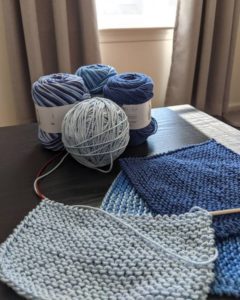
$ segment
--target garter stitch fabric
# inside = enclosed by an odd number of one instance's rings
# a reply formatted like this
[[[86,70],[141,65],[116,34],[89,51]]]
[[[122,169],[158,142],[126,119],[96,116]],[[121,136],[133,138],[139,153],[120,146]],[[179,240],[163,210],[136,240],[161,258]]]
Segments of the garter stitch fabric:
[[[26,217],[4,243],[0,246],[0,279],[11,287],[19,294],[29,299],[48,299],[55,300],[76,299],[91,300],[100,299],[175,300],[191,300],[206,299],[209,287],[213,279],[213,263],[197,266],[172,256],[161,248],[140,237],[136,230],[164,248],[173,251],[182,257],[187,257],[195,261],[205,261],[214,256],[215,251],[213,230],[211,227],[212,217],[204,211],[199,211],[178,216],[151,217],[123,216],[121,220],[124,224],[103,212],[98,210],[67,206],[48,200],[44,200]],[[132,226],[134,230],[127,226]]]
[[[240,156],[222,145],[213,140],[201,144],[190,146],[163,154],[145,158],[129,158],[120,160],[121,167],[142,199],[146,201],[152,212],[163,214],[180,214],[190,210],[193,206],[198,206],[209,211],[240,207]],[[232,214],[214,218],[214,228],[218,237],[222,237],[240,234],[240,214]]]
[[[225,235],[221,235],[222,231],[219,229],[219,235],[216,239],[216,244],[218,249],[219,255],[215,265],[215,280],[212,286],[211,291],[212,294],[221,295],[232,295],[240,298],[240,229],[236,222],[238,222],[238,215],[232,215],[227,218],[225,218],[223,222]],[[137,215],[149,214],[156,215],[156,211],[151,209],[147,202],[143,200],[126,174],[122,170],[113,183],[106,195],[102,204],[102,209],[115,214],[120,215],[124,214]],[[194,148],[202,147],[206,150],[206,146],[214,146],[223,151],[222,159],[219,160],[219,164],[226,165],[229,169],[233,164],[229,156],[229,154],[234,157],[234,161],[239,159],[239,155],[234,153],[214,141],[210,141],[206,143],[194,146]],[[179,208],[177,204],[181,205],[182,199],[178,199],[175,205],[164,207],[168,200],[168,197],[161,202],[164,212],[168,209],[168,214],[177,214]],[[186,148],[170,152],[169,155],[174,155],[179,152],[188,152],[189,147]],[[216,220],[220,217],[214,217],[213,222],[218,230],[219,221]],[[177,169],[175,173],[170,174],[174,180],[179,176]],[[217,204],[213,200],[212,209],[217,209]],[[192,186],[196,178],[192,177]],[[208,157],[209,150],[207,150],[205,155]],[[231,191],[224,190],[231,195]],[[160,208],[158,213],[163,214]],[[226,201],[228,201],[228,197],[226,196]],[[187,159],[183,154],[183,158]],[[159,169],[159,173],[163,170]],[[169,201],[173,201],[171,197]],[[199,202],[197,206],[201,206]],[[196,205],[194,202],[192,206]],[[171,190],[169,192],[171,195]]]
[[[219,255],[215,265],[215,279],[211,289],[211,293],[219,296],[226,295],[240,297],[240,235],[236,236],[232,236],[223,238],[216,238],[216,244]],[[101,208],[110,213],[113,213],[119,216],[124,215],[152,215],[151,210],[138,194],[135,188],[132,186],[130,181],[126,175],[121,171],[108,191],[103,201]]]

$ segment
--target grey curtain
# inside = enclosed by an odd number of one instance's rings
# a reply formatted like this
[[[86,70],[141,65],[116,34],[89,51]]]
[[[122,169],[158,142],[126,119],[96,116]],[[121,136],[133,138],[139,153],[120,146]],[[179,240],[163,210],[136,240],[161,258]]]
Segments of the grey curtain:
[[[179,0],[176,19],[176,25],[174,35],[172,62],[167,90],[165,105],[190,104],[211,114],[220,116],[227,110],[229,98],[230,83],[232,72],[233,61],[240,10],[240,0]]]
[[[35,116],[31,94],[31,83],[38,79],[41,75],[59,72],[74,72],[81,65],[101,62],[99,48],[95,6],[94,0],[2,0],[1,4],[3,12],[6,35],[6,40],[13,91],[15,95],[15,113],[18,114],[18,119],[23,122],[34,120]]]

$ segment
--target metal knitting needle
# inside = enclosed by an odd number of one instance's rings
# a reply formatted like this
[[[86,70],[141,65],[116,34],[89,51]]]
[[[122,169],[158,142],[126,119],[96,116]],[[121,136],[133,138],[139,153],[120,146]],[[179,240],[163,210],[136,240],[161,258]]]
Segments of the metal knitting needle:
[[[215,211],[209,211],[209,213],[213,216],[227,215],[228,214],[240,213],[240,208],[236,208],[232,209],[219,210]]]

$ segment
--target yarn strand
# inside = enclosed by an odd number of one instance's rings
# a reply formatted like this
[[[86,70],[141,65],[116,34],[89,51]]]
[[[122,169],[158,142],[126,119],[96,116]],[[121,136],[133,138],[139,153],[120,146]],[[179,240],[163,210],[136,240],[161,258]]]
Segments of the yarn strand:
[[[93,207],[85,205],[74,205],[70,207],[75,207],[94,210],[106,215],[117,222],[126,227],[135,233],[145,241],[151,244],[155,247],[160,249],[165,252],[165,253],[178,260],[182,260],[184,262],[188,264],[194,265],[198,267],[204,266],[214,262],[217,259],[218,255],[218,251],[216,248],[214,255],[205,261],[197,261],[190,259],[187,257],[180,255],[179,255],[168,248],[156,242],[145,235],[143,234],[132,226],[125,222],[121,219],[120,218],[101,209],[96,207]],[[207,210],[204,212],[208,214]],[[47,198],[43,200],[49,200]]]
[[[61,153],[60,153],[56,155],[48,161],[47,162],[40,170],[35,180],[34,181],[34,185],[33,183],[34,190],[36,194],[40,199],[44,199],[45,197],[39,190],[38,184],[39,180],[40,180],[46,177],[56,170],[63,162],[68,155],[68,153],[65,154],[57,164],[52,169],[45,173],[41,175],[41,173],[45,170],[47,166],[55,160]]]

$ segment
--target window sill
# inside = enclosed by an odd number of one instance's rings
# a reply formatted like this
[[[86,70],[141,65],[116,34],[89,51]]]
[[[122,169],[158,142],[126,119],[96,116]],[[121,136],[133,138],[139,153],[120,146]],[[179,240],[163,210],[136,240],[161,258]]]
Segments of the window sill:
[[[120,30],[146,30],[150,29],[148,30],[157,29],[174,29],[174,26],[147,26],[141,27],[137,26],[135,27],[119,27],[113,28],[115,27],[111,28],[101,28],[97,29],[101,32],[104,31],[113,30],[117,30],[115,31]]]
[[[100,43],[111,43],[130,42],[153,41],[172,40],[173,38],[174,27],[163,27],[141,28],[137,27],[139,28],[125,28],[107,29],[103,29],[99,30],[99,35]]]

